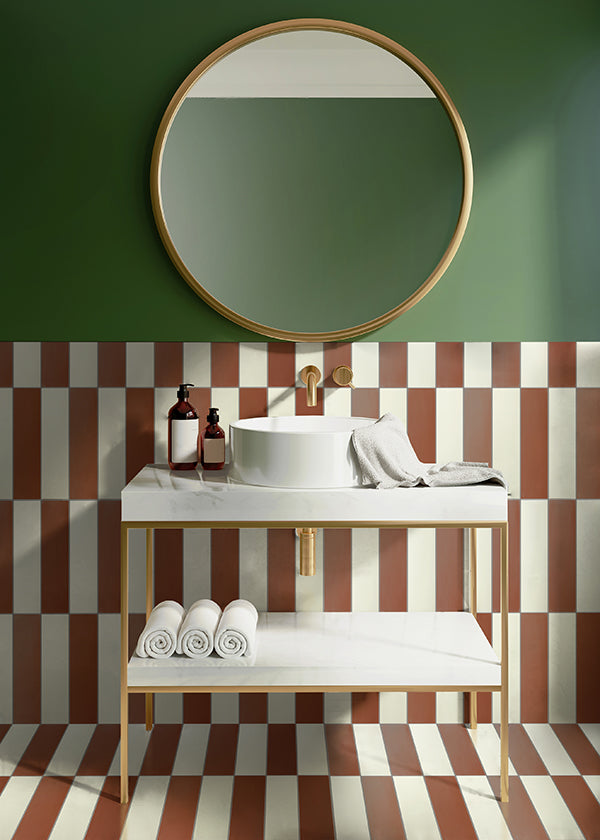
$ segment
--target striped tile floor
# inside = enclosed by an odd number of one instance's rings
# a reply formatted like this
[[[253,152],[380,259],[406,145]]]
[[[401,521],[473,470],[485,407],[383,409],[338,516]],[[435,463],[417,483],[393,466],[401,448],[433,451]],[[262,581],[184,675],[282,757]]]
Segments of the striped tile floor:
[[[119,731],[117,725],[61,724],[0,726],[0,839],[5,840],[110,840],[122,837],[131,840],[329,840],[399,840],[403,838],[447,840],[572,840],[600,838],[600,724],[532,724],[510,726],[510,803],[499,804],[499,739],[497,727],[485,723],[473,732],[456,724],[158,724],[150,734],[138,723],[130,726],[130,805],[120,806],[118,798]]]

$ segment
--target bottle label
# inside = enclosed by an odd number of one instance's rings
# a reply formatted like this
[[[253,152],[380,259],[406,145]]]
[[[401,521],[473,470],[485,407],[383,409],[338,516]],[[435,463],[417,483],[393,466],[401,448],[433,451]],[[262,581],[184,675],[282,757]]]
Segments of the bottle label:
[[[198,453],[197,455],[199,423],[198,419],[174,420],[171,421],[171,461],[174,463],[189,463],[198,461]]]
[[[213,439],[204,438],[203,463],[222,463],[225,459],[225,438]]]

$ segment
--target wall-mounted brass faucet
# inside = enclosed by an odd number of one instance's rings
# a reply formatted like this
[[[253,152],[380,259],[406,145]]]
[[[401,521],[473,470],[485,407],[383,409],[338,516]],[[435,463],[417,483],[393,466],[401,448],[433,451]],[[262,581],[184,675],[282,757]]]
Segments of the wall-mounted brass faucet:
[[[343,387],[348,386],[353,389],[355,389],[355,385],[353,383],[353,371],[348,365],[339,365],[332,371],[332,380],[338,385]]]
[[[307,387],[307,405],[313,407],[317,405],[317,384],[321,378],[321,372],[315,365],[306,365],[300,372],[300,379]]]

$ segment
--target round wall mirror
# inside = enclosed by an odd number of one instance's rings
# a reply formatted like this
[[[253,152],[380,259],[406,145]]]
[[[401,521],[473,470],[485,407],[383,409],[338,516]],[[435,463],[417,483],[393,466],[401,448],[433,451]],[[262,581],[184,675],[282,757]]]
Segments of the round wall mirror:
[[[418,302],[440,278],[456,253],[467,223],[472,197],[472,164],[466,133],[458,112],[440,82],[420,60],[389,38],[354,24],[318,19],[304,19],[269,24],[232,39],[203,60],[180,85],[161,121],[151,161],[151,190],[153,209],[163,244],[184,279],[204,301],[233,322],[268,337],[298,341],[346,341],[386,324]]]

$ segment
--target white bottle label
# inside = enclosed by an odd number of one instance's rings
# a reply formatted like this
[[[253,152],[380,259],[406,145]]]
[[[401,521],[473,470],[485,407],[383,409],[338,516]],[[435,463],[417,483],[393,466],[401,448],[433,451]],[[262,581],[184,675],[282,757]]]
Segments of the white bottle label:
[[[204,438],[204,448],[203,463],[222,463],[225,459],[225,442],[224,438],[214,439],[210,439]]]
[[[183,463],[198,462],[198,457],[197,451],[198,441],[199,421],[197,419],[175,420],[171,420],[171,457],[172,463]]]

